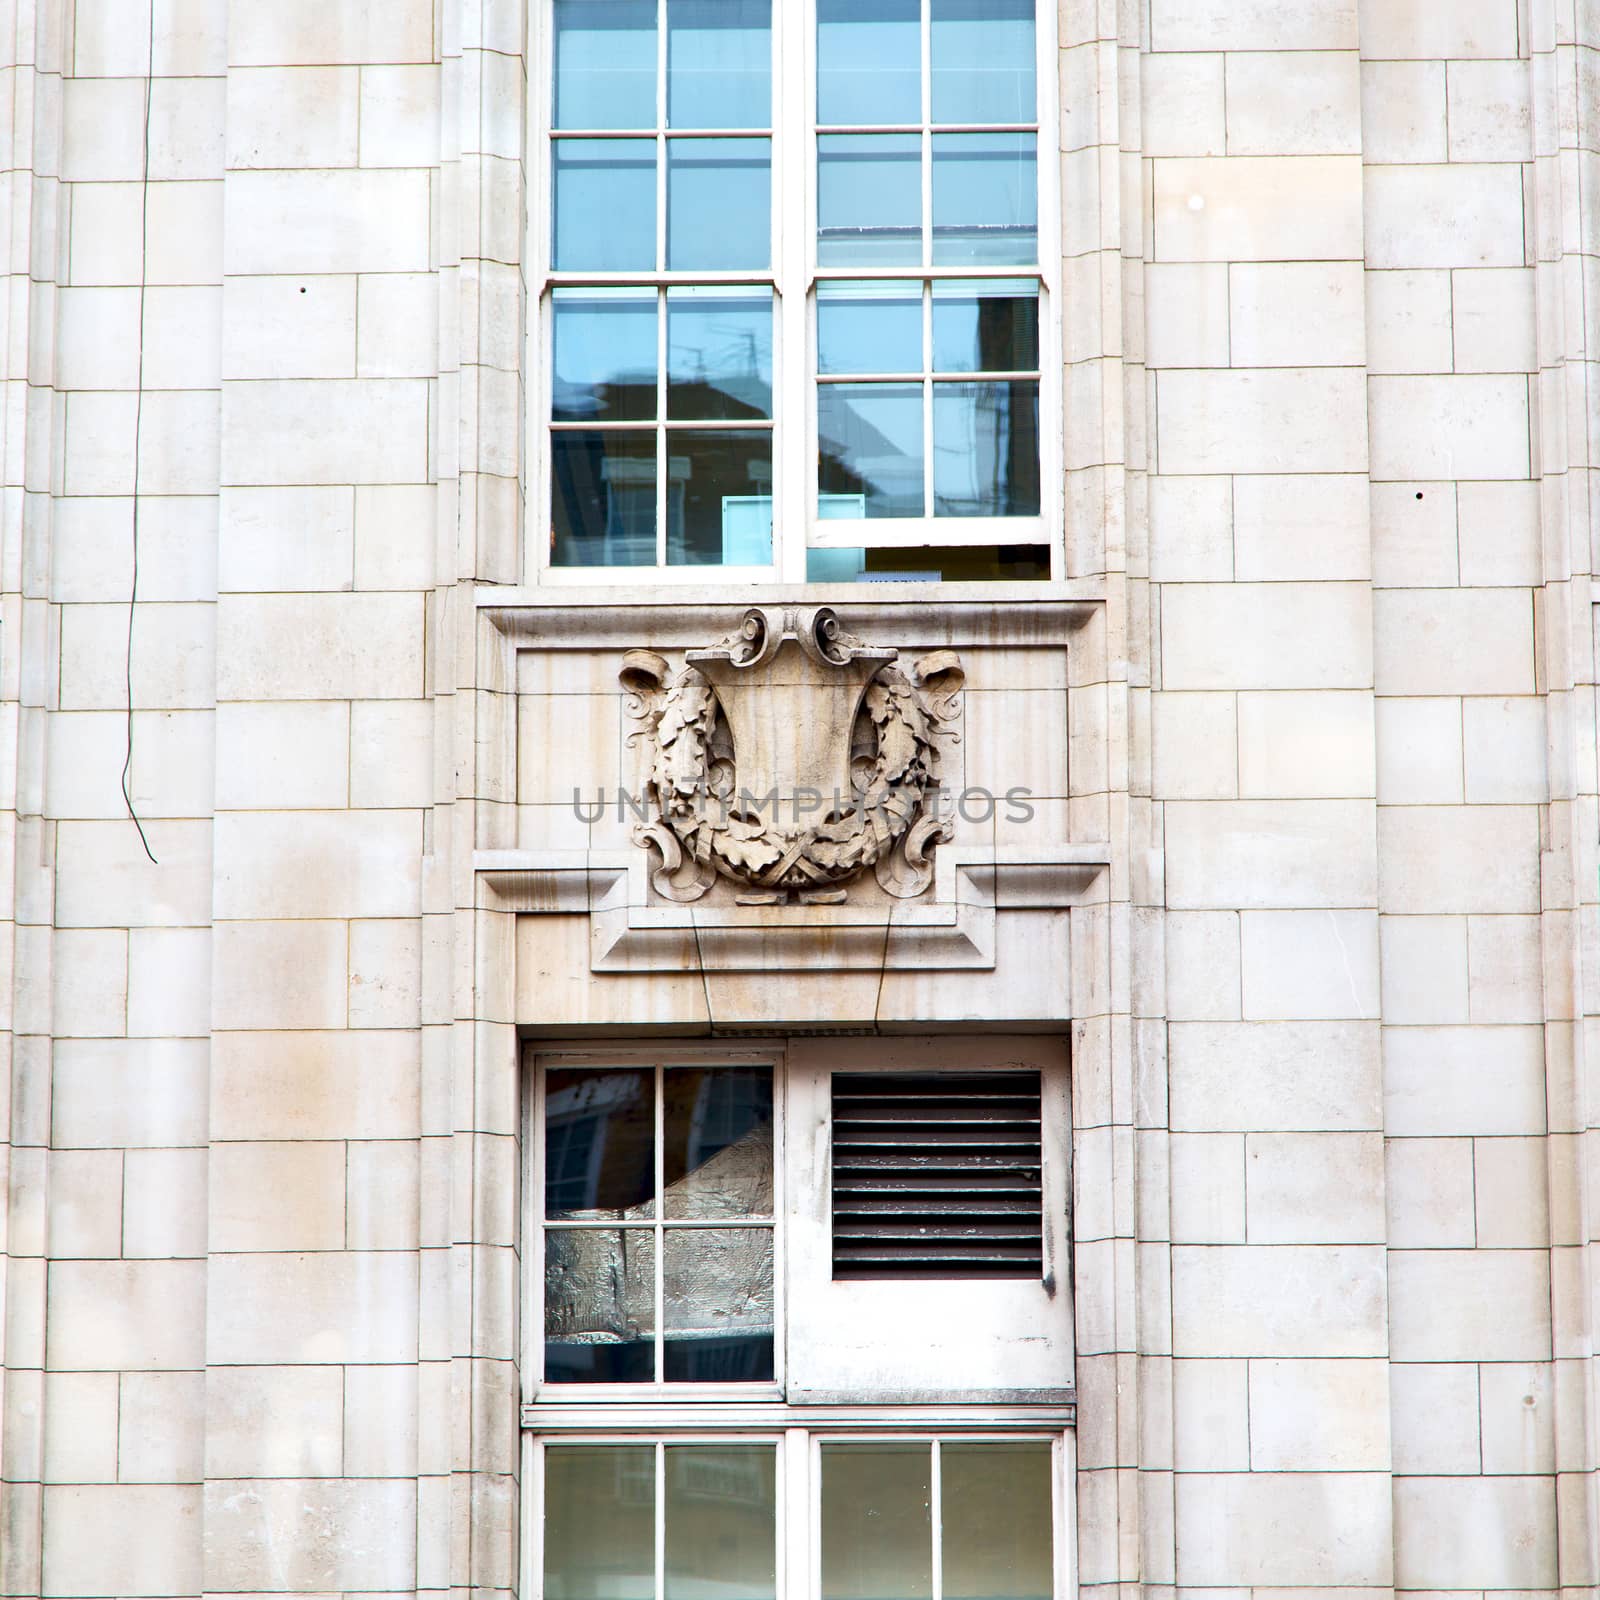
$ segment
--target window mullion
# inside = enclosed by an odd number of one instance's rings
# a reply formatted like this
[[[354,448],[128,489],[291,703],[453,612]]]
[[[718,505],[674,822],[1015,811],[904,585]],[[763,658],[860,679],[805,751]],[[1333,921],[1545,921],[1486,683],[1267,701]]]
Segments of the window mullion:
[[[814,1600],[813,1565],[818,1546],[812,1467],[813,1436],[805,1429],[792,1428],[785,1431],[778,1459],[778,1506],[777,1529],[779,1559],[777,1563],[777,1600]]]
[[[919,23],[921,118],[921,160],[922,264],[925,272],[933,265],[933,211],[931,68],[931,0],[921,0]],[[922,284],[923,340],[922,412],[923,434],[923,518],[931,521],[934,515],[934,452],[933,419],[931,285],[925,275]]]
[[[657,335],[656,520],[656,565],[664,568],[667,560],[667,527],[670,510],[670,463],[664,424],[666,416],[666,372],[667,350],[665,288],[659,288],[657,302],[658,321]],[[657,0],[656,127],[656,267],[658,274],[667,269],[667,165],[668,149],[665,133],[667,122],[667,0]],[[658,1256],[657,1279],[659,1288],[661,1264]],[[659,1124],[658,1120],[658,1176],[659,1180]],[[658,1365],[660,1359],[658,1324]]]
[[[922,0],[919,27],[921,95],[922,112],[921,123],[921,167],[922,263],[925,268],[933,264],[932,239],[933,226],[932,209],[933,184],[932,179],[931,34],[930,0]]]
[[[655,1355],[655,1380],[659,1384],[665,1381],[664,1360],[664,1306],[665,1244],[664,1212],[665,1208],[664,1159],[664,1064],[658,1061],[655,1065],[654,1124],[654,1161],[656,1261],[654,1287]]]
[[[773,266],[777,292],[775,353],[774,558],[778,578],[785,583],[805,582],[809,526],[814,504],[816,471],[807,469],[813,454],[809,271],[815,230],[812,193],[815,144],[813,130],[815,99],[811,62],[812,6],[775,4],[773,35],[777,61],[799,61],[805,66],[798,76],[773,70],[774,165],[780,181],[774,186],[778,250]]]
[[[923,367],[922,379],[924,464],[923,509],[924,517],[931,518],[935,515],[934,480],[933,386],[931,376],[933,368],[932,340],[931,283],[924,279],[922,286],[922,321]]]
[[[670,511],[670,460],[666,427],[667,399],[667,367],[669,352],[667,328],[667,292],[664,286],[657,289],[657,415],[656,440],[657,566],[665,566],[667,557],[667,521]]]
[[[668,123],[667,104],[667,0],[657,0],[656,127],[657,164],[656,208],[656,265],[659,272],[667,268],[667,144],[665,132]]]
[[[665,1600],[664,1580],[665,1574],[665,1534],[666,1500],[665,1441],[657,1440],[654,1447],[655,1453],[654,1495],[655,1503],[654,1546],[654,1586],[655,1600]]]
[[[941,1442],[936,1436],[931,1443],[930,1482],[930,1518],[932,1545],[931,1556],[932,1600],[943,1600],[942,1545],[942,1475]]]

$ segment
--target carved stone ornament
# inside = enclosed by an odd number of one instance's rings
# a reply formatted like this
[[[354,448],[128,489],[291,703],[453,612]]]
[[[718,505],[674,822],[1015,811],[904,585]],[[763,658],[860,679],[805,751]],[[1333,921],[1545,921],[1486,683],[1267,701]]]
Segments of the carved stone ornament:
[[[736,632],[712,647],[687,652],[685,667],[675,675],[665,659],[647,650],[628,651],[620,675],[631,715],[643,725],[629,742],[645,741],[650,755],[644,789],[648,820],[634,831],[635,842],[660,854],[650,880],[659,894],[678,903],[700,899],[720,876],[737,885],[740,905],[844,901],[849,883],[871,867],[883,890],[901,899],[922,894],[932,882],[931,847],[951,836],[950,824],[936,812],[939,742],[953,739],[964,673],[954,651],[938,650],[914,663],[910,678],[896,666],[897,649],[871,646],[845,633],[832,609],[750,609]]]

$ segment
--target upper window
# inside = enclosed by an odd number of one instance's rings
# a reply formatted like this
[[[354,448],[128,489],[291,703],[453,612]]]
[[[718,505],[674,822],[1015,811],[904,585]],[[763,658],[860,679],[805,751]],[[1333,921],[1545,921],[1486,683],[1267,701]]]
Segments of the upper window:
[[[821,0],[776,10],[769,0],[550,0],[547,230],[541,295],[545,429],[540,496],[550,514],[545,562],[552,576],[593,577],[595,568],[650,569],[655,576],[841,581],[883,577],[1048,577],[1060,514],[1048,502],[1051,387],[1041,352],[1049,348],[1051,243],[1041,249],[1041,82],[1035,0]],[[812,78],[774,70],[775,61],[812,63]]]

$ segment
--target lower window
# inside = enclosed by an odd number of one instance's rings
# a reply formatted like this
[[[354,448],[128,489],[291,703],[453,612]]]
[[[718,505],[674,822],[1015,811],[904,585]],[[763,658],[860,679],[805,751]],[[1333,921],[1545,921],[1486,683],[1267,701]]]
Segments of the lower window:
[[[534,1527],[539,1549],[528,1554],[544,1600],[794,1600],[794,1578],[804,1569],[812,1600],[1054,1600],[1064,1452],[1062,1435],[848,1435],[790,1430],[784,1436],[658,1437],[546,1439],[535,1442],[543,1512]]]

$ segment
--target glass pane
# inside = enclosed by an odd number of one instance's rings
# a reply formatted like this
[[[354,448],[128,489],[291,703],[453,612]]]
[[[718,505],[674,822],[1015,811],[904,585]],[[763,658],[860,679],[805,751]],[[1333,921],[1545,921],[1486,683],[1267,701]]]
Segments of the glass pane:
[[[656,124],[656,0],[555,0],[555,128],[581,129],[654,128]]]
[[[933,370],[944,372],[1037,371],[1039,360],[1038,290],[1032,282],[1000,281],[981,282],[948,280],[934,283],[932,297]]]
[[[773,1600],[776,1590],[776,1451],[771,1445],[668,1445],[665,1449],[665,1600]]]
[[[753,295],[735,290],[701,287],[668,290],[668,386],[667,415],[676,420],[755,419],[772,417],[772,300],[769,291]]]
[[[935,515],[977,517],[1032,516],[1040,514],[1040,493],[1037,380],[1008,383],[937,383],[934,387],[933,414]]]
[[[664,1271],[664,1378],[680,1382],[770,1381],[773,1376],[773,1232],[765,1228],[722,1229],[680,1228],[666,1231]]]
[[[559,421],[607,420],[653,420],[656,415],[657,385],[657,295],[653,289],[558,289],[553,292],[553,345],[552,418]]]
[[[771,258],[770,139],[675,139],[668,142],[668,172],[667,265],[669,269],[731,271],[767,267]]]
[[[818,387],[819,517],[904,517],[924,515],[922,385],[830,384]]]
[[[921,57],[919,0],[818,0],[818,85],[817,122],[823,126],[918,124],[921,120]]]
[[[932,1600],[931,1449],[926,1443],[913,1445],[826,1445],[821,1448],[821,1583],[823,1600]]]
[[[619,1219],[654,1216],[654,1073],[652,1069],[552,1068],[545,1076],[545,1213],[547,1218]]]
[[[655,1447],[649,1444],[620,1446],[550,1446],[544,1454],[544,1600],[654,1600]]]
[[[825,373],[891,374],[920,373],[923,369],[922,305],[920,291],[904,284],[824,283],[817,289],[817,332],[819,372]]]
[[[773,1129],[772,1074],[769,1066],[667,1068],[663,1092],[664,1136],[664,1215],[669,1218],[758,1217],[773,1214]]]
[[[1045,1441],[992,1444],[946,1444],[941,1447],[942,1589],[945,1600],[1048,1600],[1053,1592],[1051,1446]]]
[[[650,271],[655,267],[655,142],[631,139],[609,140],[558,139],[553,144],[555,206],[554,265],[559,270],[604,271]]]
[[[656,564],[656,437],[654,431],[630,430],[561,430],[552,432],[552,561],[555,566],[652,566]]]
[[[946,134],[933,136],[933,262],[940,265],[1033,263],[1037,256],[1037,221],[1036,134]]]
[[[821,583],[923,581],[1003,582],[1046,581],[1050,578],[1050,547],[1042,545],[1002,545],[994,546],[899,548],[817,548],[807,551],[807,581]]]
[[[1035,119],[1035,85],[1034,0],[931,0],[931,68],[932,121],[936,123],[1029,123]]]
[[[913,266],[921,263],[921,141],[917,135],[830,135],[818,137],[818,261],[820,265]]]
[[[672,430],[668,435],[667,564],[768,565],[771,560],[772,524],[772,433],[765,428],[734,431]]]
[[[679,128],[765,128],[771,124],[771,63],[770,0],[669,0],[667,11],[669,126]]]
[[[645,1229],[548,1229],[545,1236],[545,1375],[548,1382],[650,1382],[654,1371],[655,1235]]]

